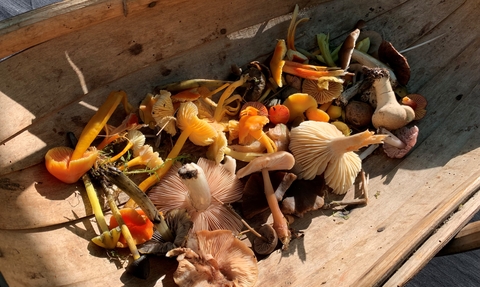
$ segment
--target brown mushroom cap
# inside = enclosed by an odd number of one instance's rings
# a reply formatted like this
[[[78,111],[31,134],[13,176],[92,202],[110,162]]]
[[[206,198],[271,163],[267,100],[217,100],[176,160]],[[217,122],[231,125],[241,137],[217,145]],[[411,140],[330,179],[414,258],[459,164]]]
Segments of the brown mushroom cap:
[[[395,74],[399,83],[404,86],[407,85],[410,78],[410,67],[406,58],[401,54],[397,51],[391,43],[387,41],[383,41],[379,47],[378,54],[380,61],[387,63],[391,67]]]
[[[261,255],[267,255],[273,252],[278,243],[278,237],[275,231],[271,225],[269,224],[263,224],[258,230],[258,232],[265,238],[255,237],[255,238],[253,242],[253,248],[255,252]]]
[[[368,37],[370,40],[370,45],[369,49],[367,53],[375,57],[378,57],[378,49],[383,41],[382,37],[378,32],[371,30],[362,30],[358,38],[358,42]]]
[[[305,93],[311,96],[316,100],[318,104],[323,104],[331,101],[339,97],[343,90],[343,80],[339,78],[335,77],[322,77],[317,80],[313,80],[305,79],[302,85],[302,93]]]
[[[255,285],[258,277],[258,272],[257,261],[254,252],[227,230],[205,231],[197,231],[194,236],[187,241],[187,248],[179,248],[171,250],[167,253],[167,257],[176,256],[179,263],[177,269],[174,273],[174,282],[180,286],[228,286],[251,287]]]

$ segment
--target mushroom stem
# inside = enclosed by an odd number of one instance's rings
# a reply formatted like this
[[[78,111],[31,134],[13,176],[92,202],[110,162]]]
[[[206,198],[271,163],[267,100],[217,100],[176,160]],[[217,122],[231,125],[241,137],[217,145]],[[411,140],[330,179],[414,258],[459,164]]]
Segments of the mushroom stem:
[[[402,149],[406,147],[406,144],[403,142],[397,137],[392,133],[386,129],[382,127],[380,127],[378,132],[382,134],[384,134],[388,136],[384,138],[384,143],[394,146],[400,149]]]
[[[236,151],[228,147],[225,147],[224,149],[224,153],[238,160],[245,162],[249,162],[255,158],[264,155],[263,153],[242,152]]]
[[[222,94],[217,104],[217,106],[214,113],[214,117],[215,121],[220,122],[224,114],[225,109],[224,104],[227,98],[231,96],[235,89],[245,83],[246,77],[242,76],[240,79],[230,84]]]
[[[231,214],[238,218],[250,232],[256,236],[264,240],[268,240],[266,238],[259,233],[246,222],[229,204],[222,203],[227,209],[227,210],[231,212]]]
[[[385,69],[389,72],[390,77],[390,81],[392,85],[392,86],[396,86],[398,83],[397,78],[392,69],[388,66],[382,62],[371,56],[370,55],[357,50],[358,49],[354,49],[352,52],[351,59],[356,61],[361,64],[370,68],[375,68],[377,67]]]
[[[110,166],[109,168],[102,170],[109,181],[114,184],[122,190],[143,210],[145,214],[155,226],[155,227],[165,241],[173,242],[174,238],[170,229],[166,223],[163,215],[159,213],[155,206],[147,195],[128,177],[115,167]]]
[[[178,173],[182,181],[188,189],[188,196],[193,207],[199,212],[206,210],[211,204],[211,193],[205,173],[201,167],[194,163],[189,163],[182,166],[178,171]]]
[[[335,154],[340,155],[346,152],[352,151],[356,151],[363,147],[368,145],[381,143],[388,135],[374,135],[374,133],[367,130],[347,137],[339,137],[331,139],[331,142],[330,146],[332,150],[333,150]]]
[[[109,205],[113,215],[119,226],[121,230],[121,232],[124,237],[126,241],[130,251],[132,254],[134,260],[140,259],[140,255],[137,248],[134,240],[127,225],[124,222],[121,214],[114,200],[112,187],[108,185],[104,179],[102,179],[101,184],[105,192],[107,199]]]
[[[291,234],[288,225],[287,221],[280,209],[270,178],[269,173],[267,169],[262,169],[262,173],[264,185],[264,190],[268,204],[272,214],[273,220],[273,226],[278,236],[285,248],[287,248],[291,239]]]

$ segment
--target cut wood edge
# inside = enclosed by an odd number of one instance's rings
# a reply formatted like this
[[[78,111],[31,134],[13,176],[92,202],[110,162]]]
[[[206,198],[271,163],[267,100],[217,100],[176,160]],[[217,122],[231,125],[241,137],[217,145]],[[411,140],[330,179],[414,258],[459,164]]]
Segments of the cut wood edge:
[[[471,190],[476,192],[467,202],[460,206],[458,210],[424,242],[388,280],[383,286],[403,286],[417,274],[447,243],[459,232],[480,209],[480,177],[468,187]]]
[[[480,248],[480,221],[477,221],[466,224],[458,233],[454,238],[450,241],[438,252],[436,256],[441,256],[455,254],[469,251],[474,250]],[[480,208],[480,202],[479,204],[479,210]]]
[[[435,238],[433,233],[436,227],[440,226],[447,218],[457,210],[459,206],[463,204],[475,194],[480,188],[480,172],[476,172],[471,176],[451,193],[452,194],[443,200],[426,215],[424,219],[410,229],[408,238],[404,238],[394,245],[387,251],[360,277],[359,281],[354,284],[357,286],[378,286],[383,284],[410,258],[412,253],[431,237]],[[440,246],[436,250],[431,257],[443,247],[463,226],[462,224],[457,230],[450,231],[450,237]],[[389,282],[401,281],[402,276],[398,277]],[[419,268],[414,268],[413,273],[418,272]],[[420,263],[426,264],[427,260]],[[393,286],[399,286],[396,282]],[[475,212],[469,214],[473,216]],[[409,241],[409,245],[404,243]],[[437,244],[442,244],[442,242],[437,242]],[[425,230],[432,229],[429,231]]]
[[[154,7],[157,2],[153,0],[121,1],[102,0],[98,1],[88,0],[75,0],[71,1],[63,1],[45,6],[19,15],[9,19],[4,20],[0,22],[0,59],[6,58],[24,50],[52,39],[105,21],[107,20]]]

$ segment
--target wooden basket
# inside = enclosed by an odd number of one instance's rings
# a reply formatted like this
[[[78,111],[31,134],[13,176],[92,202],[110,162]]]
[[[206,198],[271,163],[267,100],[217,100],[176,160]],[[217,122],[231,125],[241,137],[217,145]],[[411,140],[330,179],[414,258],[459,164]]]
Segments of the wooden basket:
[[[241,66],[254,59],[265,59],[273,49],[276,39],[285,38],[294,5],[299,4],[302,16],[312,18],[297,28],[297,46],[314,48],[316,33],[329,33],[333,42],[339,43],[359,19],[364,19],[370,29],[378,31],[400,50],[442,35],[433,42],[405,53],[413,70],[408,89],[428,98],[427,116],[418,123],[420,134],[416,148],[403,160],[387,159],[380,151],[365,161],[364,168],[370,177],[368,205],[351,211],[347,220],[330,216],[320,211],[312,212],[294,222],[293,228],[304,232],[304,236],[293,241],[288,251],[274,253],[259,262],[259,278],[256,286],[369,286],[383,284],[390,286],[403,285],[456,234],[480,208],[480,197],[477,193],[480,185],[480,93],[478,87],[480,80],[480,27],[478,23],[480,7],[478,1],[409,0],[383,1],[378,0],[338,1],[212,1],[74,0],[56,4],[0,22],[0,58],[9,57],[0,62],[0,101],[2,125],[0,133],[0,271],[11,286],[174,286],[172,274],[176,267],[176,259],[154,258],[152,264],[152,275],[146,280],[137,279],[125,273],[122,262],[111,261],[102,250],[88,242],[96,234],[95,223],[87,206],[82,184],[65,185],[56,180],[44,169],[43,158],[49,148],[66,144],[65,133],[71,131],[78,135],[95,110],[112,90],[124,89],[133,103],[137,103],[157,85],[193,78],[225,78],[232,63]],[[89,92],[84,94],[79,79],[67,61],[66,53],[82,72]]]

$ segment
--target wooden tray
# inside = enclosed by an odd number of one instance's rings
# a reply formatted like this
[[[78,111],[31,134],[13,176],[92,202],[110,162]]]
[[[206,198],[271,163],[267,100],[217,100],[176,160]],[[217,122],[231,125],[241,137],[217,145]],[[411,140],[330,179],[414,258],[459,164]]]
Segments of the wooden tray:
[[[289,1],[212,1],[77,0],[62,2],[0,22],[0,58],[12,56],[0,62],[0,143],[0,270],[10,286],[54,286],[63,285],[86,286],[174,286],[172,274],[176,267],[175,259],[155,258],[152,263],[152,274],[148,280],[140,280],[125,274],[122,262],[111,261],[102,250],[89,243],[96,231],[81,184],[65,185],[52,178],[44,169],[43,156],[49,148],[64,144],[66,131],[78,133],[111,90],[124,89],[133,102],[138,102],[157,85],[190,78],[225,78],[231,64],[243,65],[254,59],[264,59],[272,50],[276,39],[285,38],[294,5],[299,4],[302,16],[311,17],[310,21],[299,26],[297,32],[298,47],[314,48],[314,34],[329,33],[333,43],[339,43],[359,19],[364,19],[370,29],[380,32],[400,50],[442,35],[438,40],[405,53],[413,70],[408,89],[425,95],[429,101],[427,117],[419,122],[420,138],[413,152],[402,160],[387,159],[380,151],[365,161],[364,168],[370,177],[370,200],[367,206],[351,210],[348,220],[331,216],[328,212],[315,211],[294,222],[293,228],[304,232],[304,237],[294,240],[287,251],[274,253],[259,262],[259,286],[342,286],[403,285],[457,233],[479,209],[480,107],[479,2],[474,0],[458,1],[429,0]],[[89,93],[84,95],[78,78],[66,59],[66,52],[84,74]]]

